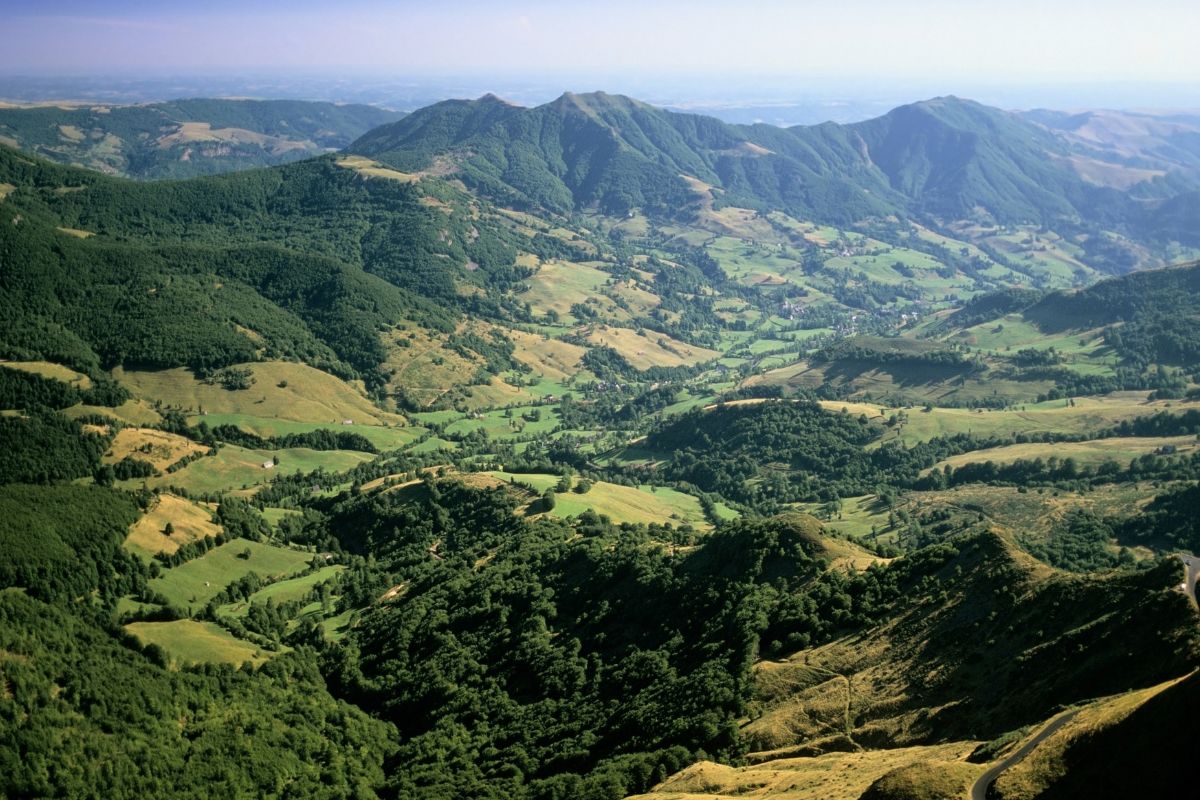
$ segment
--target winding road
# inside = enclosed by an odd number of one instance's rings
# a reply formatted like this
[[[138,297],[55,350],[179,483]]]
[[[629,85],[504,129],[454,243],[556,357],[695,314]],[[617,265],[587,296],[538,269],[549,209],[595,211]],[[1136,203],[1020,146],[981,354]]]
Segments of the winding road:
[[[1186,576],[1183,590],[1194,602],[1197,601],[1196,592],[1197,581],[1200,576],[1200,557],[1180,554],[1178,557],[1184,562],[1186,569]]]
[[[1003,772],[1017,764],[1028,756],[1043,740],[1052,735],[1075,717],[1079,710],[1073,710],[1060,715],[1047,725],[1034,737],[1014,753],[981,775],[972,786],[970,796],[972,800],[986,800],[988,791],[991,785]]]

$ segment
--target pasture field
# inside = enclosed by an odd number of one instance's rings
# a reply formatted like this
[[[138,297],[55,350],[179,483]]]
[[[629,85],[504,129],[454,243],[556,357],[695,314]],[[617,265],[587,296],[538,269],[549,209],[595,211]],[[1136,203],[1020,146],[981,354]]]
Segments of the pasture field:
[[[521,300],[529,303],[536,314],[543,315],[552,310],[561,317],[569,317],[572,305],[597,298],[601,300],[601,308],[607,313],[620,312],[610,299],[602,297],[600,292],[608,283],[612,276],[590,264],[559,260],[548,260],[540,263],[535,274],[526,281],[526,288],[518,295]]]
[[[136,637],[144,644],[155,644],[163,648],[172,659],[181,664],[210,663],[226,663],[238,666],[248,661],[257,666],[267,661],[270,655],[253,644],[237,638],[214,623],[185,619],[165,622],[136,622],[125,625],[125,629]]]
[[[347,419],[359,424],[378,425],[389,423],[403,423],[403,417],[381,411],[355,387],[333,376],[303,364],[288,362],[257,362],[235,366],[251,372],[254,382],[247,390],[227,390],[218,384],[201,381],[185,368],[151,371],[114,369],[113,375],[136,396],[194,413],[242,414],[293,421],[336,425]]]
[[[672,524],[676,525],[689,524],[698,529],[711,529],[700,507],[699,500],[693,496],[668,488],[643,486],[637,488],[599,481],[592,484],[592,488],[584,495],[573,492],[556,493],[556,504],[551,514],[564,518],[576,516],[589,509],[599,514],[608,516],[615,522]],[[527,474],[492,471],[485,474],[504,482],[512,480],[532,486],[540,493],[558,484],[559,476],[547,474]]]
[[[585,337],[592,345],[613,347],[634,367],[640,370],[655,366],[665,367],[697,364],[717,358],[721,355],[715,351],[682,342],[660,333],[649,331],[642,333],[630,329],[599,325],[591,328]]]
[[[513,329],[505,331],[515,347],[514,358],[532,368],[536,374],[555,380],[561,381],[579,372],[581,359],[586,352],[585,348],[544,335]]]
[[[142,555],[150,556],[160,553],[174,554],[182,545],[204,538],[217,536],[220,532],[220,527],[212,521],[213,510],[208,507],[169,493],[158,494],[155,505],[133,524],[125,541],[126,548]],[[163,530],[169,522],[172,526],[172,533],[168,536]]]
[[[345,155],[336,159],[334,163],[341,167],[352,170],[356,173],[367,178],[383,178],[404,183],[412,183],[418,181],[421,176],[413,173],[405,173],[388,167],[363,156]]]
[[[467,357],[447,347],[444,334],[436,334],[418,327],[405,325],[382,336],[387,351],[382,368],[389,375],[388,388],[392,391],[401,391],[421,408],[430,405],[455,386],[467,384],[482,365],[481,359]]]
[[[45,361],[16,361],[0,360],[0,367],[22,371],[63,382],[74,386],[78,389],[85,390],[91,388],[92,382],[88,376],[62,365]]]
[[[147,428],[125,428],[117,432],[107,453],[102,458],[104,463],[114,464],[128,457],[149,463],[157,470],[161,471],[185,457],[200,453],[205,454],[209,452],[209,448],[178,435]]]
[[[215,454],[198,459],[173,473],[151,478],[126,481],[124,485],[158,487],[179,486],[196,493],[214,493],[241,489],[248,490],[268,482],[280,474],[305,473],[321,468],[329,472],[342,472],[372,459],[371,455],[354,451],[337,450],[321,451],[305,448],[293,448],[274,450],[249,449],[227,444],[220,447]],[[279,464],[270,468],[263,466],[275,457],[279,457]]]
[[[1018,444],[974,451],[947,458],[937,463],[931,470],[939,470],[947,466],[960,467],[966,464],[991,461],[998,464],[1010,463],[1018,460],[1047,459],[1054,457],[1061,459],[1072,458],[1081,466],[1096,466],[1106,461],[1116,461],[1123,466],[1135,458],[1167,448],[1174,448],[1174,452],[1185,456],[1197,451],[1197,437],[1190,435],[1171,437],[1125,437],[1049,444],[1043,443]]]
[[[942,368],[934,366],[928,368],[885,364],[878,366],[835,363],[815,364],[802,360],[778,366],[767,366],[767,371],[749,378],[742,383],[746,386],[762,385],[813,389],[825,384],[849,385],[854,396],[893,397],[911,404],[929,403],[935,406],[951,403],[967,405],[982,404],[1002,399],[1010,403],[1033,403],[1037,397],[1050,391],[1056,385],[1050,380],[1019,380],[986,374],[983,379],[969,378],[960,384]]]
[[[313,558],[314,554],[263,543],[239,539],[227,542],[199,557],[165,571],[163,575],[150,581],[150,588],[164,596],[171,605],[193,611],[201,608],[232,582],[252,572],[264,578],[275,578],[293,575],[304,570]],[[241,557],[249,550],[249,557]]]
[[[162,421],[162,417],[150,404],[143,400],[131,399],[115,408],[79,404],[63,410],[64,414],[72,418],[78,418],[82,416],[97,415],[111,418],[128,425],[139,426],[154,425]]]
[[[300,511],[286,508],[270,507],[265,507],[258,512],[273,528],[277,527],[279,523],[284,517],[297,515],[301,513]]]
[[[277,604],[301,600],[319,585],[328,581],[346,568],[341,565],[331,565],[302,576],[275,582],[253,593],[248,600],[220,606],[219,613],[237,617],[245,616],[251,604],[264,604],[270,600]]]
[[[335,433],[347,432],[361,435],[382,452],[401,449],[410,445],[426,431],[422,428],[411,426],[388,426],[361,424],[336,424],[292,421],[245,414],[224,414],[210,413],[203,416],[188,417],[189,424],[197,424],[202,420],[211,427],[231,425],[265,438],[312,432],[318,430],[329,430]]]
[[[881,442],[896,441],[909,445],[937,437],[968,433],[983,436],[1033,433],[1093,434],[1124,421],[1161,412],[1177,412],[1200,407],[1200,403],[1177,401],[1149,401],[1147,392],[1117,392],[1109,395],[1057,400],[1027,404],[1007,410],[994,410],[942,407],[935,406],[929,411],[914,407],[884,406],[876,403],[841,401],[819,401],[825,409],[836,413],[844,408],[853,415],[865,414],[869,419],[884,420],[902,410],[908,420],[887,431]]]
[[[524,406],[473,414],[446,425],[445,430],[446,434],[459,435],[481,430],[487,433],[489,438],[498,439],[512,438],[523,435],[540,434],[549,434],[559,423],[559,417],[553,406]],[[526,414],[538,416],[537,420],[530,420],[523,418]]]

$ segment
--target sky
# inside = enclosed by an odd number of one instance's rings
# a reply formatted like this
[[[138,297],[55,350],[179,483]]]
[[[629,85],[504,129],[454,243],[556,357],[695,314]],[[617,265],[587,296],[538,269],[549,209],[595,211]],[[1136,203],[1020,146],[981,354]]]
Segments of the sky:
[[[741,0],[607,0],[603,2],[446,0],[440,2],[275,0],[110,0],[0,0],[0,75],[205,75],[295,71],[344,76],[492,76],[562,82],[565,88],[604,88],[604,82],[653,81],[811,87],[825,82],[914,84],[947,94],[968,86],[1111,85],[1157,84],[1188,90],[1200,87],[1200,2],[1173,0],[1040,0]]]

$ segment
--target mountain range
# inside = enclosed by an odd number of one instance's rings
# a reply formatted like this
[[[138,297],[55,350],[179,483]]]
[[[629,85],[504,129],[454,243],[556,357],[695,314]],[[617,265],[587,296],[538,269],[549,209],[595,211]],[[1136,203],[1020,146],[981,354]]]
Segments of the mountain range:
[[[285,163],[339,149],[372,128],[394,120],[404,115],[370,106],[282,100],[186,99],[142,105],[88,105],[13,107],[0,106],[0,143],[20,148],[55,161],[141,179],[182,178]]]

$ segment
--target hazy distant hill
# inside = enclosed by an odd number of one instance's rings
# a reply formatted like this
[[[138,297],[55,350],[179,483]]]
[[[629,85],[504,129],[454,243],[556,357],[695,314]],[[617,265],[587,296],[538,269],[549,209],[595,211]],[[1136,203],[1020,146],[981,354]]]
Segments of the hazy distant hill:
[[[148,105],[120,106],[0,108],[0,141],[54,160],[136,178],[181,178],[284,163],[339,149],[374,126],[397,120],[402,114],[369,106],[281,100],[190,99]]]

